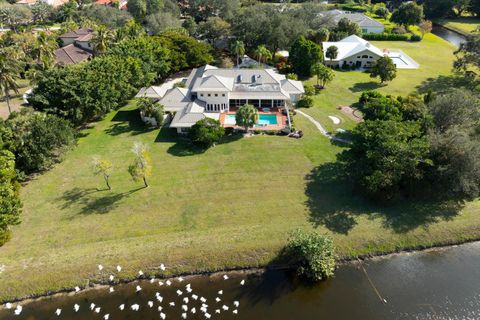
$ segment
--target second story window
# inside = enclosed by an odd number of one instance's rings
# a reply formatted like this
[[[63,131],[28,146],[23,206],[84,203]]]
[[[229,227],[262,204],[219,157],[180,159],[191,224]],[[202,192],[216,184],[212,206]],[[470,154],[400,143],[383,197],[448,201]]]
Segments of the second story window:
[[[215,97],[218,97],[218,94],[215,94]]]

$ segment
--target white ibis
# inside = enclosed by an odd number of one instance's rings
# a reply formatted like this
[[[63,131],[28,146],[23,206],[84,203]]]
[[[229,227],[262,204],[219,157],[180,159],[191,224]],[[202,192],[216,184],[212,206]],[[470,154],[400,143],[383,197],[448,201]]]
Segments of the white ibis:
[[[60,315],[62,311],[62,310],[57,308],[55,312],[56,315],[59,316],[60,316]]]

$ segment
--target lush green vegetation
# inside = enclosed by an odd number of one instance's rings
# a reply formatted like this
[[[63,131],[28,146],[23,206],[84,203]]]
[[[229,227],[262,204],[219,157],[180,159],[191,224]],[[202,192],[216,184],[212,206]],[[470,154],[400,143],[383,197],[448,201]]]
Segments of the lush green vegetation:
[[[333,276],[336,264],[335,248],[332,240],[330,237],[319,234],[315,232],[307,233],[301,230],[296,230],[291,236],[286,247],[286,253],[292,260],[291,264],[296,265],[298,275],[313,281],[318,281]]]
[[[462,18],[448,19],[442,19],[435,21],[447,28],[462,34],[467,35],[478,29],[480,26],[480,19],[475,17],[460,17]]]

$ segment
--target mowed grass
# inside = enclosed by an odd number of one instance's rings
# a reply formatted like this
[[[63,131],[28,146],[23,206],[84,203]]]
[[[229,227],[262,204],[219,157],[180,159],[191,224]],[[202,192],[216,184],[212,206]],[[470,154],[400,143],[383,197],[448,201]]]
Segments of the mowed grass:
[[[372,41],[371,43],[381,49],[400,49],[421,65],[418,70],[397,70],[397,78],[381,87],[378,78],[372,79],[368,73],[353,71],[335,71],[335,79],[320,94],[315,96],[315,106],[305,111],[321,122],[328,130],[333,131],[339,128],[351,129],[356,123],[337,108],[341,106],[347,106],[357,101],[363,91],[368,90],[377,90],[386,94],[399,95],[407,95],[418,90],[424,92],[430,88],[436,90],[436,84],[435,79],[451,75],[454,58],[455,47],[448,42],[432,34],[427,34],[422,42],[385,41]],[[342,121],[341,125],[334,125],[328,117],[329,115],[339,117]],[[305,83],[316,84],[316,78],[314,77]]]
[[[480,19],[475,17],[462,17],[454,19],[443,19],[436,21],[438,23],[442,25],[447,28],[462,34],[467,35],[477,30],[480,26]]]
[[[305,132],[305,138],[298,140],[278,136],[233,137],[204,153],[193,152],[166,130],[145,131],[139,123],[137,110],[131,105],[111,114],[82,133],[77,147],[68,153],[63,161],[51,170],[34,178],[21,190],[24,203],[23,223],[13,228],[13,238],[0,249],[0,265],[5,264],[5,271],[0,274],[0,301],[84,285],[89,281],[106,280],[118,264],[123,267],[120,278],[133,278],[140,269],[149,274],[166,275],[266,265],[276,258],[291,232],[296,229],[317,230],[333,237],[341,257],[351,257],[363,254],[389,252],[405,248],[422,247],[480,238],[480,202],[471,202],[458,211],[433,205],[411,204],[405,201],[397,206],[385,208],[367,203],[347,186],[327,181],[328,167],[315,168],[334,161],[341,148],[334,146],[309,122],[299,115],[295,117],[296,125]],[[148,144],[154,165],[149,188],[142,188],[142,184],[131,181],[126,169],[132,160],[131,147],[136,140]],[[323,102],[311,110],[322,116],[322,108],[334,109],[336,96],[339,104],[351,104],[359,94],[350,92],[348,87],[369,79],[355,73],[339,73],[345,76],[347,97],[331,89],[343,87],[336,82],[317,99]],[[91,162],[93,155],[111,160],[116,165],[111,180],[113,191],[105,191],[102,178],[93,176]],[[415,83],[399,79],[401,83],[408,84],[407,92],[415,88]],[[159,263],[167,264],[167,272],[160,273]],[[97,269],[98,263],[106,267],[101,273]],[[348,78],[349,74],[360,77],[353,81]],[[418,81],[424,78],[417,75],[410,81]]]

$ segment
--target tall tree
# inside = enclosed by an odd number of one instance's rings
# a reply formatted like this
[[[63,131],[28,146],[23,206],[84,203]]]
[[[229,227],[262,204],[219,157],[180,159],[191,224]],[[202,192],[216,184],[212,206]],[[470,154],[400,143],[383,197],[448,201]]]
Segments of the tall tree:
[[[0,52],[0,91],[6,100],[9,113],[11,113],[10,98],[10,92],[12,91],[17,94],[19,93],[17,80],[20,72],[20,65],[18,61],[9,58],[4,52]]]
[[[331,61],[337,58],[338,56],[338,47],[337,47],[333,45],[327,48],[325,56]]]
[[[396,66],[391,58],[387,56],[386,56],[377,60],[372,66],[370,74],[370,77],[373,78],[379,77],[381,81],[382,84],[387,81],[391,81],[396,78],[397,69],[396,71]]]
[[[423,6],[419,5],[414,2],[407,2],[402,4],[398,9],[394,11],[390,19],[391,21],[407,27],[411,25],[415,25],[420,23],[424,17]]]
[[[253,127],[255,124],[257,120],[258,116],[257,110],[254,106],[249,104],[245,104],[238,109],[236,113],[236,124],[245,128],[245,131],[248,132],[249,128]]]
[[[42,1],[38,1],[40,2],[36,2],[33,6],[31,6],[32,15],[34,23],[37,23],[42,24],[46,22],[52,18],[53,12],[53,7],[47,3]]]
[[[145,0],[129,0],[128,3],[127,9],[130,14],[134,17],[136,21],[141,22],[142,22],[145,17],[147,13],[147,1]]]
[[[20,185],[17,181],[17,175],[15,169],[15,158],[13,154],[7,150],[1,148],[0,155],[0,234],[5,234],[8,230],[10,226],[20,224],[20,215],[22,206],[19,193]],[[0,238],[7,239],[8,237],[4,236],[0,236]],[[0,243],[1,246],[4,243]]]
[[[243,42],[244,41],[236,40],[232,45],[232,50],[235,54],[236,55],[236,59],[237,67],[239,64],[240,56],[243,56],[245,53],[245,46]]]
[[[300,76],[312,76],[312,67],[315,63],[323,61],[323,52],[321,47],[317,44],[302,36],[291,46],[289,60],[291,63],[295,72]]]
[[[134,181],[138,181],[142,180],[145,187],[149,187],[147,179],[150,177],[152,169],[152,164],[149,152],[147,147],[144,143],[136,142],[133,147],[132,150],[135,156],[133,163],[129,166],[128,171]]]
[[[198,31],[211,45],[215,45],[216,41],[222,38],[226,38],[230,33],[231,24],[219,17],[208,17],[207,21],[199,23]]]
[[[39,32],[35,40],[33,51],[33,57],[37,64],[41,64],[44,70],[52,66],[54,63],[55,50],[58,48],[58,45],[54,38],[51,37],[44,32]]]
[[[312,66],[312,70],[313,74],[317,77],[317,87],[320,86],[325,89],[326,84],[332,81],[335,75],[333,71],[322,63],[321,62],[317,62]]]
[[[95,55],[100,55],[106,52],[113,41],[113,35],[111,30],[105,26],[104,25],[100,25],[95,30],[91,41],[93,45]]]
[[[261,63],[264,63],[268,61],[271,58],[272,54],[265,45],[260,45],[255,49],[254,53],[254,57]]]
[[[461,72],[466,72],[477,69],[480,65],[480,34],[476,33],[467,36],[467,41],[461,44],[459,48],[455,53],[457,59],[454,63],[454,70]]]

